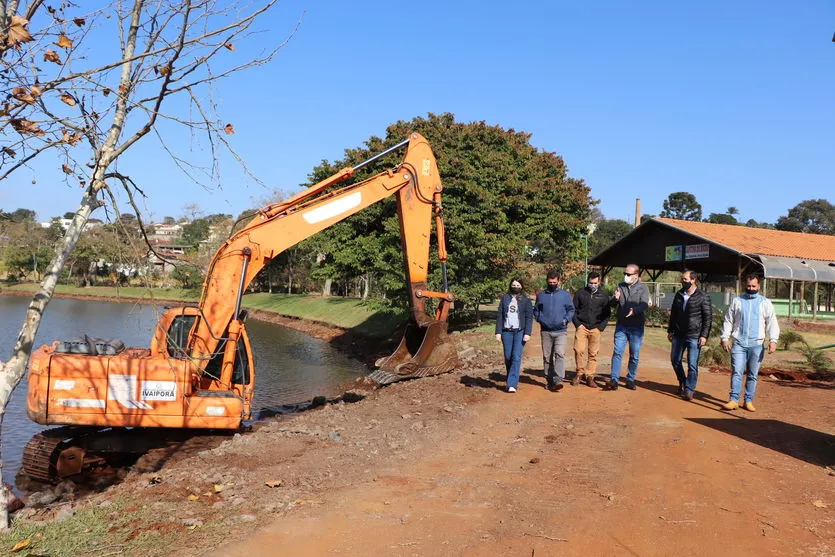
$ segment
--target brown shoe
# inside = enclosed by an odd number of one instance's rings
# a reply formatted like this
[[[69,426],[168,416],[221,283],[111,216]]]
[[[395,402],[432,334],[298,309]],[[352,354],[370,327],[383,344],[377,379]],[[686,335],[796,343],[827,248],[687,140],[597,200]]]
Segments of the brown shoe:
[[[722,409],[727,410],[734,410],[740,407],[737,401],[732,400],[722,405]]]
[[[596,388],[596,384],[593,375],[587,375],[586,378],[586,383],[588,387]]]
[[[579,384],[580,380],[580,375],[578,372],[571,380],[571,384],[572,386],[576,386]]]
[[[755,412],[757,410],[756,409],[751,401],[746,401],[740,406],[743,408],[751,412]]]

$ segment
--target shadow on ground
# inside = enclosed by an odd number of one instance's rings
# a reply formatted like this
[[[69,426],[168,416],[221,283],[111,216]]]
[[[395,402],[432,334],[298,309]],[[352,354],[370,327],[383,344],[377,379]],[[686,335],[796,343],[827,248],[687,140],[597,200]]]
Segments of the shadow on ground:
[[[491,388],[501,390],[505,390],[506,386],[506,374],[500,371],[493,371],[486,377],[476,377],[468,375],[462,376],[461,383],[467,386],[472,387]],[[526,368],[521,370],[519,381],[520,386],[527,385],[538,387],[545,388],[546,383],[543,371],[539,369]]]
[[[767,419],[708,418],[686,418],[692,422],[712,428],[745,440],[807,462],[814,465],[829,466],[835,465],[835,435],[833,435],[777,420]]]
[[[649,380],[636,380],[636,385],[642,388],[655,392],[676,398],[681,398],[678,393],[678,383],[661,383]],[[717,398],[711,395],[698,390],[698,387],[694,394],[694,401],[703,402],[709,405],[716,405],[720,406],[727,401]]]

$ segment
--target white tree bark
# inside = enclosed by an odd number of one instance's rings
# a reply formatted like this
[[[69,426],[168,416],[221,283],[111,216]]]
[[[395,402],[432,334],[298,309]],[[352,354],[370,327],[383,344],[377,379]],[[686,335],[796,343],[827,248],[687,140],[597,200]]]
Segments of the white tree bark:
[[[33,347],[34,338],[38,330],[43,313],[52,297],[60,273],[92,211],[99,206],[95,196],[88,194],[84,198],[73,219],[46,273],[39,289],[30,303],[10,359],[0,365],[0,429],[2,425],[6,407],[16,386],[18,385],[26,370],[26,366]],[[0,481],[0,529],[8,528],[9,523],[8,508],[10,493],[5,484]],[[0,477],[2,477],[2,455],[0,455]]]
[[[113,8],[119,19],[120,52],[113,62],[80,72],[60,71],[49,81],[26,73],[35,64],[17,63],[32,59],[49,64],[63,57],[72,58],[75,51],[70,47],[60,56],[54,52],[54,36],[45,31],[26,40],[27,50],[9,42],[8,21],[18,12],[19,2],[0,0],[0,59],[15,54],[21,59],[3,62],[18,73],[0,75],[0,85],[10,88],[32,82],[40,84],[37,94],[41,103],[22,101],[8,109],[18,115],[47,106],[41,95],[63,91],[76,93],[59,99],[77,111],[70,116],[56,116],[48,110],[33,115],[32,122],[18,117],[16,130],[21,137],[12,145],[23,153],[16,159],[14,154],[0,160],[0,182],[35,158],[58,148],[68,153],[85,138],[91,149],[81,161],[92,160],[82,199],[28,308],[19,334],[9,359],[0,363],[0,427],[13,391],[23,377],[43,313],[53,295],[59,276],[93,211],[104,203],[98,199],[107,192],[116,211],[116,201],[107,185],[107,180],[115,178],[121,182],[134,208],[131,186],[140,191],[128,178],[112,170],[117,159],[139,140],[153,130],[160,115],[190,128],[204,131],[212,143],[212,153],[215,157],[215,141],[232,150],[224,138],[224,129],[205,113],[194,90],[243,69],[264,64],[272,58],[286,41],[260,57],[248,60],[221,71],[212,71],[207,65],[220,52],[234,51],[232,40],[248,36],[253,20],[274,5],[276,0],[267,0],[248,16],[238,17],[234,2],[227,5],[176,0],[156,2],[146,10],[146,0],[116,3]],[[163,115],[160,110],[166,98],[179,93],[192,100],[202,118],[194,121]],[[8,528],[9,489],[0,484],[0,529]],[[89,84],[107,77],[109,70],[120,69],[117,88],[100,87],[91,94]],[[145,123],[126,131],[127,119],[133,109]],[[29,3],[24,14],[29,21],[43,4],[38,1]],[[141,29],[154,30],[139,40],[145,50],[137,52],[137,39]],[[107,110],[109,124],[94,110],[100,106]],[[8,124],[11,120],[0,122],[0,132],[5,132]],[[85,30],[77,30],[79,41],[87,36]],[[162,35],[165,26],[171,26],[172,35]],[[223,21],[216,29],[209,21]],[[45,51],[53,58],[48,63]]]

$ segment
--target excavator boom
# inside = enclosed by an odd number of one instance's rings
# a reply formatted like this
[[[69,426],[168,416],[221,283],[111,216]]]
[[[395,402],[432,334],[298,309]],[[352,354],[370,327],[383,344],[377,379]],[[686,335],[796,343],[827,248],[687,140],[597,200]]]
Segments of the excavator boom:
[[[406,146],[405,158],[397,167],[357,183],[334,189],[372,159],[354,167],[345,169],[285,201],[265,207],[241,230],[234,233],[216,253],[203,286],[200,305],[203,315],[189,345],[194,358],[207,358],[216,352],[222,333],[235,328],[241,298],[247,286],[266,264],[284,250],[371,205],[392,195],[396,197],[411,312],[409,322],[418,329],[405,337],[423,338],[430,327],[437,331],[426,338],[438,338],[437,345],[444,354],[440,362],[434,347],[427,345],[421,350],[417,340],[407,342],[411,371],[397,371],[395,367],[408,362],[399,358],[381,360],[379,364],[390,372],[387,376],[375,375],[382,382],[426,375],[431,367],[434,373],[452,370],[458,361],[445,345],[447,312],[454,297],[448,292],[431,292],[427,286],[431,225],[434,217],[437,221],[439,256],[445,271],[446,254],[443,222],[441,216],[441,182],[435,157],[426,139],[415,133],[405,141],[374,158]],[[424,310],[427,297],[439,298],[439,309],[433,317]],[[228,378],[228,373],[220,380],[223,384]]]

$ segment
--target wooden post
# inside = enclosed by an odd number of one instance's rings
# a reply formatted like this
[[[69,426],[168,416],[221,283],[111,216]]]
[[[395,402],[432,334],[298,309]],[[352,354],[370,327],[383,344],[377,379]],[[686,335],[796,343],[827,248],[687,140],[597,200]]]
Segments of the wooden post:
[[[812,310],[812,319],[815,320],[817,316],[818,304],[818,282],[814,282],[814,287],[813,301]]]
[[[800,293],[799,300],[798,315],[802,315],[804,313],[804,309],[803,305],[805,302],[805,281],[800,281]]]

